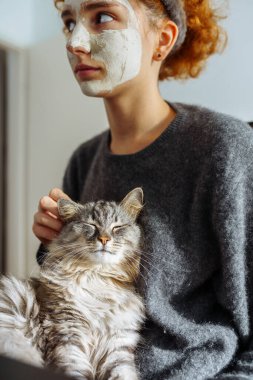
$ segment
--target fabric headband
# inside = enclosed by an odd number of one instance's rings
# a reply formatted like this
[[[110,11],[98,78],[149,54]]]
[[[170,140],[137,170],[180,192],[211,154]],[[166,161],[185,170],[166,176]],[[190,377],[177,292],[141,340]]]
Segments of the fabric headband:
[[[161,0],[164,5],[170,19],[178,26],[179,32],[178,38],[174,46],[173,51],[177,50],[183,43],[185,39],[186,35],[187,27],[186,18],[186,14],[181,0]]]

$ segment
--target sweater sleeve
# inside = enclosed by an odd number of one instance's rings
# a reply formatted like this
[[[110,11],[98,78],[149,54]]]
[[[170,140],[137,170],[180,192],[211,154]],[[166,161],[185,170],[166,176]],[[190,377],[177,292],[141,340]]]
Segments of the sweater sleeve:
[[[223,370],[220,374],[216,375],[215,379],[223,380],[232,380],[253,379],[253,133],[248,133],[248,141],[244,140],[242,146],[236,146],[234,151],[230,154],[230,162],[227,166],[223,164],[220,175],[216,179],[215,190],[213,196],[213,208],[212,219],[214,232],[219,250],[220,270],[215,286],[216,295],[219,303],[231,316],[231,322],[238,336],[238,341],[237,350],[232,361],[227,368]]]

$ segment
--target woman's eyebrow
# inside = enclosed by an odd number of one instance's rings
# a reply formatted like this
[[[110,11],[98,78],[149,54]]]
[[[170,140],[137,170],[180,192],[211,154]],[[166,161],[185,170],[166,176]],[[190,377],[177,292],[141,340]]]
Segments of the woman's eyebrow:
[[[116,2],[110,1],[92,1],[90,2],[86,2],[82,3],[81,8],[81,10],[93,10],[99,8],[109,8],[117,6],[117,7],[121,5],[115,1]],[[62,18],[72,15],[72,13],[70,10],[67,9],[63,11],[62,10],[61,17]]]
[[[119,3],[111,1],[110,2],[106,1],[93,1],[95,2],[91,2],[83,3],[82,5],[82,9],[85,10],[91,10],[103,7],[104,8],[108,8],[112,7],[119,6]]]

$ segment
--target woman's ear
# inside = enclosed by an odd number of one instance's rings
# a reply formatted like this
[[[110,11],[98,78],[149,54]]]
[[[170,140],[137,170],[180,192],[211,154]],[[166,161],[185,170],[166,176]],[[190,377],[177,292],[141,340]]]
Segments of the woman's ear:
[[[153,55],[153,60],[156,61],[163,61],[167,56],[175,45],[178,35],[178,28],[176,24],[172,21],[168,19],[163,19],[162,21],[161,19],[161,24],[158,31],[158,40],[156,45],[156,49]]]

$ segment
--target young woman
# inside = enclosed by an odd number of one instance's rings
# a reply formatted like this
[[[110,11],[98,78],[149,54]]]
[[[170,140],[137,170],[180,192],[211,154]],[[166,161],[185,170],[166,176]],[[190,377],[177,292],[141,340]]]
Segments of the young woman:
[[[82,145],[73,153],[64,176],[63,189],[54,189],[39,201],[39,209],[35,215],[33,230],[42,243],[37,258],[41,261],[47,245],[61,229],[62,225],[58,215],[56,201],[65,196],[81,202],[101,199],[118,201],[130,190],[138,186],[144,188],[145,206],[142,218],[146,243],[142,253],[142,268],[138,287],[146,303],[147,321],[142,333],[145,342],[136,353],[136,361],[143,380],[182,379],[190,380],[207,379],[253,379],[253,262],[252,258],[253,248],[253,133],[249,126],[228,116],[196,106],[167,102],[161,98],[158,88],[158,79],[195,77],[199,74],[207,58],[221,47],[223,34],[210,0],[67,0],[55,2],[61,13],[67,40],[68,57],[75,76],[84,94],[103,98],[108,118],[110,129]]]

